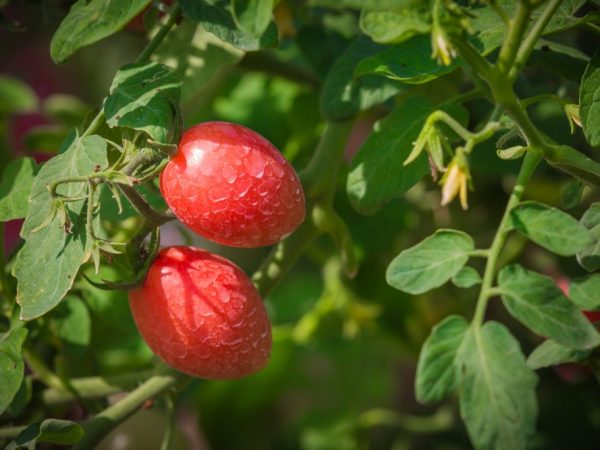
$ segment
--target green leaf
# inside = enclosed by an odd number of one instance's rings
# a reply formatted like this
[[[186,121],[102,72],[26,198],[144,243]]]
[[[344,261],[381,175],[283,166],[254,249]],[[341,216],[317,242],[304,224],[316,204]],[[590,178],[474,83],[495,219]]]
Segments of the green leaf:
[[[2,175],[2,180],[0,183],[0,221],[4,222],[6,221],[25,217],[27,210],[27,201],[35,178],[36,166],[32,158],[20,158],[10,162],[5,168]]]
[[[441,400],[455,392],[460,381],[460,368],[456,360],[456,355],[468,329],[468,324],[463,317],[454,315],[446,318],[435,326],[422,347],[417,367],[415,386],[416,397],[419,402],[427,404],[437,402]]]
[[[430,170],[425,153],[405,167],[405,161],[413,149],[413,144],[420,132],[428,116],[437,108],[446,111],[460,122],[466,121],[467,112],[461,106],[448,103],[435,108],[424,97],[410,97],[398,106],[387,116],[376,123],[372,132],[352,160],[351,169],[347,179],[347,193],[354,208],[364,214],[372,214],[389,201],[403,194],[417,183]]]
[[[6,75],[0,75],[0,116],[7,114],[32,112],[36,110],[38,101],[36,94],[29,86],[20,80]]]
[[[579,180],[573,179],[565,186],[561,193],[561,204],[563,208],[567,209],[571,209],[576,207],[580,203],[585,184]]]
[[[451,278],[465,265],[469,258],[469,254],[474,248],[473,239],[467,234],[459,231],[441,229],[415,246],[403,251],[393,259],[386,271],[386,279],[388,284],[397,289],[412,294],[420,294],[442,285]]]
[[[263,48],[276,46],[278,41],[277,28],[273,22],[270,22],[265,31],[259,35],[251,34],[237,27],[232,15],[227,8],[228,4],[227,0],[215,0],[211,2],[204,0],[180,0],[180,5],[185,16],[191,20],[200,24],[207,31],[215,35],[220,39],[233,45],[233,46],[242,50],[253,51]]]
[[[64,62],[81,48],[96,42],[118,31],[137,15],[149,4],[151,0],[78,0],[71,8],[68,14],[63,20],[53,37],[50,46],[51,57],[57,63]]]
[[[182,79],[181,94],[181,101],[186,102],[202,91],[210,89],[212,81],[230,67],[238,62],[243,56],[244,52],[224,42],[205,30],[200,26],[185,19],[178,27],[177,32],[168,34],[155,53],[156,60],[174,69],[176,74]]]
[[[368,75],[379,75],[391,79],[413,84],[425,83],[453,71],[462,66],[462,61],[457,59],[447,66],[441,65],[431,58],[432,50],[429,36],[418,35],[409,40],[392,46],[373,56],[366,58],[357,65],[354,73],[356,77]],[[505,25],[492,8],[488,6],[470,9],[475,16],[470,22],[470,28],[475,32],[468,37],[472,45],[484,56],[488,55],[501,45],[505,38]],[[544,30],[544,35],[564,30],[577,25],[582,20],[572,15],[586,2],[582,0],[564,0]],[[505,8],[511,17],[514,13],[516,4],[515,0],[502,0],[497,2]],[[538,8],[533,13],[531,23],[533,23],[543,8]]]
[[[590,311],[596,311],[600,310],[600,273],[583,278],[579,278],[572,280],[569,286],[569,297],[574,302],[582,309]]]
[[[324,82],[320,99],[320,107],[323,117],[329,120],[340,120],[351,117],[360,111],[384,102],[406,88],[400,83],[376,77],[364,77],[358,80],[354,79],[352,72],[357,63],[362,59],[379,51],[384,47],[374,43],[365,37],[359,37],[353,41],[333,64],[330,69]]]
[[[50,196],[47,185],[61,178],[67,177],[86,176],[93,173],[95,167],[105,168],[109,164],[106,157],[107,145],[104,139],[96,135],[80,138],[73,135],[65,145],[68,149],[43,165],[33,184],[27,216],[21,232],[26,241],[23,247],[18,254],[13,272],[18,281],[17,288],[17,301],[21,306],[21,319],[30,320],[42,315],[57,305],[72,285],[79,268],[88,258],[91,243],[87,237],[83,218],[84,200],[68,202],[68,212],[73,225],[69,234],[65,232],[57,216],[50,223],[37,231],[33,231],[46,221],[51,207]],[[65,183],[58,186],[57,193],[64,196],[79,196],[84,190],[82,183]]]
[[[476,449],[501,449],[512,450],[525,449],[530,438],[534,434],[536,417],[538,412],[535,394],[537,376],[527,365],[518,342],[502,324],[493,321],[485,323],[482,327],[469,330],[458,353],[463,369],[463,380],[459,394],[460,414],[466,425],[471,441]]]
[[[32,378],[28,377],[24,377],[18,391],[17,392],[8,408],[6,409],[5,414],[10,417],[15,418],[20,416],[32,400]]]
[[[79,441],[85,433],[82,427],[75,422],[66,420],[52,419],[46,419],[41,422],[35,423],[29,426],[18,435],[6,448],[6,450],[29,449],[35,449],[38,442],[45,442],[60,445],[70,445]]]
[[[587,229],[571,216],[557,209],[541,203],[528,201],[520,204],[511,211],[512,225],[520,232],[536,243],[558,255],[567,256],[574,255],[588,247],[593,241],[593,236]]]
[[[379,53],[364,59],[355,66],[354,76],[358,78],[369,75],[377,75],[405,83],[414,84],[426,83],[453,71],[462,64],[458,61],[454,61],[448,66],[441,65],[431,57],[432,52],[430,36],[418,35],[409,40],[393,46]]]
[[[174,137],[177,120],[181,81],[177,75],[167,66],[154,62],[133,64],[122,67],[115,76],[110,89],[110,93],[104,104],[104,111],[109,127],[115,127],[119,126],[144,131],[154,140],[161,143],[170,143]]]
[[[82,300],[78,296],[68,294],[63,300],[58,307],[54,309],[51,317],[50,324],[56,336],[64,342],[73,346],[84,348],[88,346],[90,342],[91,328],[91,323],[89,311]]]
[[[231,0],[232,11],[234,20],[240,30],[251,35],[259,37],[264,33],[271,22],[274,0]]]
[[[592,147],[600,147],[600,48],[593,56],[588,65],[581,81],[579,99],[579,109],[581,121],[585,137]]]
[[[547,340],[534,349],[527,359],[528,366],[533,370],[557,365],[567,363],[576,363],[584,361],[591,354],[592,350],[576,350],[565,347],[552,340]]]
[[[475,268],[469,266],[465,266],[458,271],[452,278],[452,283],[456,286],[460,288],[469,288],[479,284],[481,284],[482,280],[480,275]]]
[[[427,9],[411,7],[411,8],[392,10],[374,10],[376,11],[363,10],[360,19],[360,26],[363,32],[370,37],[375,42],[385,44],[399,43],[408,39],[417,34],[421,34],[428,33],[431,28],[431,18]]]
[[[19,390],[24,378],[24,363],[22,353],[22,347],[28,332],[26,328],[21,326],[15,329],[11,329],[0,337],[0,378],[2,381],[0,384],[0,414],[4,413],[11,403]]]
[[[498,277],[498,282],[504,305],[512,316],[536,333],[554,340],[558,343],[570,348],[579,349],[587,349],[600,345],[600,335],[573,302],[564,296],[560,289],[551,278],[526,269],[515,263],[502,269]]]
[[[600,203],[593,203],[583,215],[580,220],[580,223],[588,229],[592,233],[593,241],[587,248],[577,253],[577,259],[580,265],[588,271],[590,272],[595,271],[600,269]]]
[[[560,77],[579,82],[589,61],[589,57],[584,53],[574,48],[551,41],[540,39],[536,44],[532,53],[529,59],[529,64],[538,66]]]

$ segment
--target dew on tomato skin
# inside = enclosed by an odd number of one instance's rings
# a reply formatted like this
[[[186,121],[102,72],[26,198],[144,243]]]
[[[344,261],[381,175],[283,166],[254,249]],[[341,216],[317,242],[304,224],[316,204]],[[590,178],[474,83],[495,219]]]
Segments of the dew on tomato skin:
[[[234,169],[231,165],[227,164],[223,167],[221,174],[224,180],[229,184],[234,184],[237,179],[238,174],[236,169]]]
[[[259,179],[263,177],[265,168],[265,161],[259,151],[253,150],[250,154],[243,159],[243,164],[247,174],[251,176]]]
[[[208,193],[208,197],[211,202],[216,202],[214,203],[222,202],[228,199],[229,196],[228,191],[220,187],[213,187],[209,189]]]
[[[279,178],[283,177],[284,173],[284,167],[280,164],[277,163],[273,164],[273,163],[268,166],[273,170],[273,174],[278,178]]]
[[[253,183],[251,179],[246,175],[242,175],[242,177],[240,177],[238,182],[235,186],[235,195],[239,198],[243,198],[245,197],[252,186]]]

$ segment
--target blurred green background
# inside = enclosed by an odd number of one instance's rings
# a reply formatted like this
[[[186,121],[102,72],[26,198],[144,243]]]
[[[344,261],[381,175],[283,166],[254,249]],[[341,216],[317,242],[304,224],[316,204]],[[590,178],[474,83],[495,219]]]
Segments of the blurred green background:
[[[446,287],[413,298],[387,286],[384,268],[399,251],[416,243],[442,226],[468,231],[480,247],[489,244],[507,199],[507,187],[515,176],[517,163],[497,159],[492,141],[476,150],[471,165],[476,190],[470,194],[470,210],[440,207],[440,188],[428,178],[374,215],[364,217],[353,211],[345,195],[345,168],[341,178],[335,206],[349,225],[362,262],[358,276],[351,281],[342,276],[333,243],[326,236],[317,241],[266,301],[274,329],[274,345],[269,366],[259,374],[234,382],[193,381],[178,396],[175,449],[269,449],[341,450],[362,449],[462,449],[471,448],[454,400],[430,409],[415,403],[413,383],[418,352],[433,325],[450,313],[471,314],[477,290]],[[189,53],[174,59],[168,45],[188,52],[191,41],[198,44],[195,64],[200,70],[185,70],[189,81],[182,107],[186,126],[207,120],[227,120],[247,125],[272,141],[298,169],[303,166],[315,147],[323,127],[319,112],[319,84],[357,30],[357,17],[347,10],[307,9],[302,22],[293,22],[290,36],[284,38],[277,52],[263,51],[259,57],[243,56],[200,34],[189,23],[180,24],[189,37],[166,42],[159,60],[182,67]],[[0,76],[11,76],[30,88],[31,103],[20,111],[2,115],[0,126],[0,164],[29,153],[42,160],[53,153],[67,130],[101,102],[118,67],[134,60],[146,43],[144,29],[127,29],[80,52],[67,65],[55,66],[49,58],[49,40],[67,10],[69,1],[14,2],[5,12],[22,23],[23,31],[0,30]],[[48,316],[36,350],[66,376],[111,375],[150,368],[154,358],[135,330],[124,293],[100,291],[83,282],[76,286],[75,295]],[[540,371],[538,432],[531,446],[537,449],[594,449],[600,444],[600,390],[584,367],[565,367]],[[164,405],[159,402],[120,425],[102,444],[103,449],[158,449],[164,427]],[[509,241],[509,258],[521,258],[526,264],[559,280],[583,275],[574,260],[558,259],[516,236]],[[236,250],[197,239],[179,225],[165,225],[162,245],[189,242],[227,256],[251,274],[267,250]],[[577,81],[535,67],[516,85],[523,96],[559,91],[576,99]],[[534,109],[535,123],[557,140],[583,149],[585,144],[579,135],[572,136],[559,106],[543,103]],[[526,197],[558,206],[566,178],[544,165],[530,186]],[[466,82],[461,73],[454,73],[418,89],[435,100],[453,95]],[[519,338],[526,354],[541,341],[509,317],[499,304],[492,304],[489,315],[506,323]],[[315,79],[314,85],[269,73],[264,57],[291,63]],[[347,149],[348,160],[368,133],[376,117],[385,112],[385,107],[359,118]],[[566,33],[555,38],[579,46],[585,53],[594,49],[586,34]],[[468,105],[472,127],[489,113],[489,105],[475,100]],[[51,417],[81,418],[81,406],[73,405],[46,411]],[[8,224],[5,244],[14,253],[17,224]],[[585,190],[582,205],[571,212],[577,216],[598,196]],[[39,419],[40,410],[31,404],[21,413],[30,420]],[[107,267],[102,275],[115,280],[119,275]],[[303,2],[283,2],[302,9]],[[10,416],[0,420],[11,424]]]

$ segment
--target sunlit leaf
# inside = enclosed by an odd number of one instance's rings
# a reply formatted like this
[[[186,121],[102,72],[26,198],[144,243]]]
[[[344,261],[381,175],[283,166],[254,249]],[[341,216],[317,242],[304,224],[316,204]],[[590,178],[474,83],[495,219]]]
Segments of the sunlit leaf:
[[[537,378],[534,372],[527,366],[519,344],[504,326],[496,322],[485,322],[481,328],[473,328],[468,331],[459,352],[459,356],[463,370],[463,380],[459,394],[460,413],[475,449],[525,449],[529,440],[534,433],[535,423],[538,411],[535,393]]]
[[[560,289],[551,278],[526,269],[519,265],[515,264],[502,269],[498,277],[498,282],[504,305],[513,316],[537,334],[547,337],[569,348],[580,349],[588,349],[600,344],[600,335],[573,302],[564,296]]]
[[[464,318],[456,315],[448,317],[433,327],[431,333],[423,345],[419,358],[415,383],[415,392],[417,400],[423,403],[431,403],[439,401],[455,392],[461,378],[460,367],[456,359],[456,355],[468,329],[468,324]]]
[[[469,259],[469,254],[474,248],[473,240],[468,234],[454,230],[442,230],[437,231],[432,235],[413,247],[403,251],[391,262],[387,269],[386,276],[387,283],[399,290],[412,294],[420,294],[442,285],[458,272]]]

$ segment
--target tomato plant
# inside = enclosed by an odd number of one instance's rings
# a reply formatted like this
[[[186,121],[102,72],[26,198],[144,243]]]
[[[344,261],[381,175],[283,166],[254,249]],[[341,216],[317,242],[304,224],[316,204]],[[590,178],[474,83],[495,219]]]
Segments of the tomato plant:
[[[452,448],[499,449],[580,449],[597,447],[598,426],[600,243],[599,2],[594,0],[80,0],[50,2],[4,0],[0,2],[0,234],[0,440],[9,449],[69,445],[76,449],[105,448],[127,440],[130,415],[160,421],[161,448],[327,449]]]

